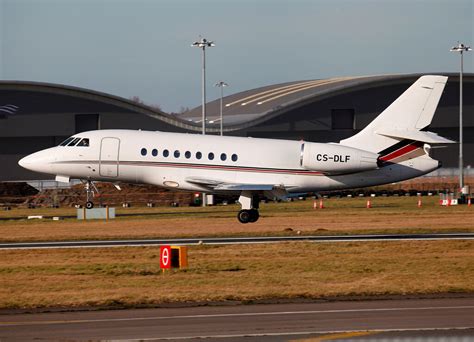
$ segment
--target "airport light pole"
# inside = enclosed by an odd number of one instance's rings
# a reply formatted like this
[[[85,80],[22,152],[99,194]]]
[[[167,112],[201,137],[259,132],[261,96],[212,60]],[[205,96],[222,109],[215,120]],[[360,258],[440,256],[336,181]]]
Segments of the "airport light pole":
[[[461,197],[464,186],[463,153],[463,53],[473,50],[470,47],[458,42],[458,45],[451,48],[450,51],[453,52],[460,52],[460,77],[459,82],[460,86],[459,115],[459,182],[461,193]]]
[[[202,48],[202,134],[205,135],[206,133],[206,73],[205,68],[206,64],[205,53],[206,47],[212,47],[216,45],[212,41],[208,41],[207,39],[200,37],[200,41],[196,41],[190,46],[195,47]],[[206,198],[206,193],[202,192],[202,206],[205,207],[207,203]]]
[[[223,81],[219,81],[219,82],[215,84],[215,86],[220,88],[220,135],[223,136],[223,88],[229,85],[227,83]]]
[[[190,46],[195,47],[202,48],[202,134],[205,135],[206,133],[206,74],[205,70],[206,64],[205,53],[206,47],[213,47],[216,45],[212,41],[208,41],[207,39],[200,37],[200,40],[195,42]]]

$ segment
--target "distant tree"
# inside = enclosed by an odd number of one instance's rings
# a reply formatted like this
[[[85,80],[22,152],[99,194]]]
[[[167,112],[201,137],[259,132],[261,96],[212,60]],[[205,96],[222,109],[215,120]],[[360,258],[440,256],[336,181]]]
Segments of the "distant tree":
[[[182,114],[188,111],[189,111],[189,107],[181,106],[179,112],[179,114]]]
[[[139,104],[145,104],[140,98],[139,96],[132,96],[130,99],[130,100]]]
[[[169,114],[174,115],[180,115],[190,110],[189,107],[181,106],[178,112],[172,112]]]
[[[130,97],[130,100],[138,104],[146,106],[158,111],[162,111],[161,106],[157,104],[148,104],[141,100],[139,96],[134,96]]]
[[[150,104],[152,105],[147,105],[150,107],[158,111],[162,111],[161,106],[157,104]]]

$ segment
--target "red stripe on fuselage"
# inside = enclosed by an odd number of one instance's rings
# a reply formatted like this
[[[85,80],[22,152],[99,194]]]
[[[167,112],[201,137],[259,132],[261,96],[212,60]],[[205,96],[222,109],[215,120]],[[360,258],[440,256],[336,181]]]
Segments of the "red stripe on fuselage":
[[[152,166],[157,167],[167,167],[203,169],[220,170],[230,171],[249,172],[272,173],[294,174],[313,175],[322,175],[322,173],[318,171],[301,170],[283,169],[272,169],[253,167],[246,167],[230,166],[222,165],[200,164],[174,163],[158,162],[137,161],[139,162],[120,162],[120,165]]]

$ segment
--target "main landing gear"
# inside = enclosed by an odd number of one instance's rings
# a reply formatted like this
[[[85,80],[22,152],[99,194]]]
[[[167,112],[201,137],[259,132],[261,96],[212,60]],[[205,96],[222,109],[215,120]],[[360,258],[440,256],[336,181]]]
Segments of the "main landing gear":
[[[259,198],[258,194],[255,194],[249,191],[242,191],[241,195],[239,198],[239,202],[243,208],[239,212],[237,216],[239,222],[244,223],[251,223],[256,222],[259,218],[259,210],[258,212],[259,204]]]
[[[257,221],[259,217],[259,213],[257,209],[251,209],[249,210],[240,210],[237,217],[238,217],[239,222],[244,223],[252,223]]]
[[[95,193],[98,193],[98,189],[97,188],[93,182],[89,180],[88,180],[85,182],[83,181],[86,192],[86,199],[85,208],[88,209],[92,209],[94,206],[94,204],[92,200],[94,196]]]

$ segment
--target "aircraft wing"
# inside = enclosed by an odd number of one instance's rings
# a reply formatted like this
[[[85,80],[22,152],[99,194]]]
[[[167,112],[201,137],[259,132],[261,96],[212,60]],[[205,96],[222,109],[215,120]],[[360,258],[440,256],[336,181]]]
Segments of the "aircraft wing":
[[[271,191],[275,188],[273,185],[265,184],[220,184],[213,189],[217,190],[221,190],[240,191]]]
[[[214,191],[262,191],[273,196],[278,197],[286,197],[288,193],[285,187],[281,185],[268,184],[234,183],[226,182],[210,179],[197,178],[189,177],[185,179],[187,182],[199,185],[210,189]]]

